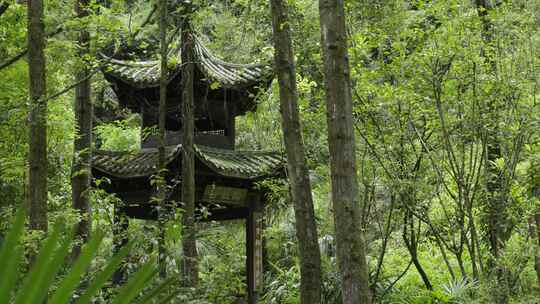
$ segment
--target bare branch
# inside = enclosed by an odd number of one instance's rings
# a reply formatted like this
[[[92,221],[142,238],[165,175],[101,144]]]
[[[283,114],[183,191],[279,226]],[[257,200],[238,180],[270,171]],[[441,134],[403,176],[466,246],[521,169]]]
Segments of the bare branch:
[[[386,174],[391,180],[395,180],[396,178],[386,167],[382,159],[377,152],[375,148],[370,142],[366,136],[365,136],[357,125],[355,125],[355,127],[361,136],[368,146],[378,162],[381,166],[383,170]]]
[[[19,53],[0,64],[0,70],[1,70],[10,66],[22,58],[27,55],[28,49],[26,48],[19,52]],[[133,34],[132,37],[133,38],[137,37],[142,29],[150,22],[157,8],[158,7],[154,6],[145,19]],[[55,36],[60,33],[64,30],[61,26],[54,31],[47,35],[47,39]],[[10,5],[6,2],[0,2],[0,17],[3,13],[2,9],[5,4]]]
[[[85,77],[74,83],[55,93],[46,97],[43,101],[46,102],[52,99],[54,99],[66,93],[77,86],[81,83],[89,79],[94,75],[101,69],[98,67],[91,72]]]
[[[133,32],[132,36],[133,38],[137,36],[144,27],[149,24],[154,14],[157,9],[157,5],[153,5],[152,9],[144,20],[138,28]]]

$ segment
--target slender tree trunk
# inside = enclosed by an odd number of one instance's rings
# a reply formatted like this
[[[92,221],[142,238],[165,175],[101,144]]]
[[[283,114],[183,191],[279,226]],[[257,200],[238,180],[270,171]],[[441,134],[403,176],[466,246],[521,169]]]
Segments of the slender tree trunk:
[[[418,257],[418,243],[419,241],[417,232],[415,231],[414,222],[414,217],[410,211],[405,211],[402,236],[407,249],[409,252],[412,261],[417,271],[425,285],[428,290],[433,290],[433,286],[431,283],[427,274],[423,268]]]
[[[483,263],[481,257],[478,234],[472,208],[471,203],[468,203],[468,213],[471,238],[471,242],[470,246],[471,250],[470,254],[473,265],[473,278],[478,281],[479,277],[479,273],[477,267],[475,266],[477,261],[481,272],[483,272],[484,266],[483,268]]]
[[[460,271],[462,280],[464,281],[468,281],[469,280],[468,277],[463,261],[463,250],[455,250],[457,251],[453,252],[456,258]]]
[[[413,251],[410,251],[411,255],[411,259],[421,278],[424,283],[425,287],[429,290],[433,290],[433,287],[431,283],[427,274],[423,268],[417,255],[417,250],[413,248]]]
[[[535,228],[536,235],[537,248],[540,248],[540,211],[538,211],[534,216],[534,222],[533,224]],[[540,289],[540,249],[536,250],[534,267],[536,271],[538,282],[538,286]]]
[[[332,198],[337,246],[337,258],[342,280],[342,295],[344,304],[362,304],[371,302],[365,244],[361,227],[361,211],[358,199],[358,188],[356,170],[356,164],[355,141],[352,114],[352,105],[346,31],[344,11],[344,4],[342,0],[320,0],[319,5],[322,49],[324,69],[328,127],[328,137],[331,160]]]
[[[159,111],[159,119],[158,123],[159,135],[158,160],[159,178],[157,185],[157,196],[159,206],[158,213],[158,254],[159,274],[163,279],[166,275],[166,259],[165,236],[165,214],[166,184],[166,162],[165,149],[166,123],[168,71],[167,63],[168,57],[167,24],[167,0],[160,0],[159,3],[160,14],[159,19],[160,43],[160,88]]]
[[[451,264],[450,263],[449,259],[444,246],[439,236],[437,235],[436,234],[435,239],[437,245],[442,256],[448,271],[453,281],[456,281],[456,276],[453,269]]]
[[[500,304],[508,303],[509,299],[509,288],[507,280],[509,274],[507,269],[499,263],[501,252],[504,248],[506,243],[508,234],[505,227],[509,226],[506,217],[506,202],[502,187],[502,176],[498,168],[494,165],[498,159],[502,157],[500,141],[498,134],[499,110],[497,107],[497,98],[493,97],[489,102],[487,110],[486,159],[486,188],[488,196],[487,211],[487,225],[490,250],[489,268],[493,274],[494,272],[498,285],[496,289],[493,293],[495,303]],[[482,35],[484,42],[484,46],[482,50],[482,55],[491,68],[491,71],[495,76],[497,72],[497,64],[493,56],[493,25],[489,17],[489,13],[492,8],[489,0],[475,0],[477,11],[482,23]]]
[[[88,76],[90,72],[86,63],[82,62],[89,53],[90,34],[86,29],[82,29],[77,40],[79,47],[78,53],[81,60],[81,66],[79,70],[76,74],[76,82],[81,81],[75,90],[75,113],[77,125],[74,143],[74,153],[72,167],[72,200],[73,208],[77,210],[81,218],[76,228],[76,234],[77,242],[73,250],[73,258],[78,257],[81,247],[81,242],[86,242],[89,236],[91,229],[91,214],[90,197],[89,193],[91,184],[91,158],[92,128],[93,108],[91,100],[91,84]],[[75,10],[79,19],[88,16],[88,0],[78,0],[75,5]]]
[[[538,286],[540,289],[540,250],[536,250],[536,254],[534,257],[534,268],[536,271],[536,275],[538,278]],[[540,212],[539,212],[535,214],[534,219],[536,223],[536,241],[539,248],[540,248]]]
[[[184,255],[183,263],[184,283],[186,286],[195,287],[198,283],[198,257],[196,245],[196,234],[194,214],[195,212],[195,178],[194,155],[194,119],[193,115],[194,103],[194,56],[193,51],[194,43],[189,22],[189,9],[186,9],[184,19],[182,25],[182,62],[183,66],[182,73],[182,123],[183,137],[182,182],[182,201],[184,205],[183,226],[183,236],[182,243]],[[185,8],[189,8],[188,4]]]
[[[48,226],[47,219],[47,169],[48,165],[47,154],[47,102],[45,101],[46,89],[46,67],[44,51],[45,45],[45,38],[43,18],[43,13],[44,9],[42,0],[28,0],[28,53],[29,79],[29,92],[31,99],[29,113],[29,153],[28,157],[29,167],[29,174],[27,194],[27,205],[29,209],[30,229],[37,230],[47,231]]]
[[[278,76],[280,91],[280,104],[282,119],[282,126],[287,154],[288,173],[295,213],[296,225],[296,233],[299,245],[301,280],[301,303],[309,304],[314,303],[320,303],[321,297],[321,261],[312,195],[306,158],[302,138],[298,105],[298,95],[296,83],[295,66],[288,16],[288,9],[283,0],[271,0],[275,54],[275,66]]]
[[[503,210],[500,199],[500,191],[501,185],[499,169],[494,164],[497,159],[501,157],[501,153],[497,136],[497,121],[498,119],[495,106],[494,101],[490,101],[487,110],[487,117],[488,123],[487,127],[486,146],[486,187],[488,194],[487,212],[488,214],[487,224],[489,242],[491,254],[493,259],[498,260],[501,243],[501,219]],[[482,35],[484,42],[484,46],[482,50],[482,55],[491,68],[493,73],[496,73],[496,63],[493,58],[492,49],[492,25],[489,19],[489,11],[491,7],[488,0],[476,0],[477,11],[482,23]],[[491,261],[492,266],[496,261]]]

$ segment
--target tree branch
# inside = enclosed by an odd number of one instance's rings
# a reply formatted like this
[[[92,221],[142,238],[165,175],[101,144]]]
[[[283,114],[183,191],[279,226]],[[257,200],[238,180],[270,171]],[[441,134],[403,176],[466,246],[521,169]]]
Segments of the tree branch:
[[[385,289],[380,297],[382,297],[389,292],[398,281],[405,276],[408,271],[413,263],[413,260],[411,259],[408,264],[407,266],[395,280]]]
[[[8,67],[16,62],[22,58],[27,54],[28,50],[29,49],[25,48],[17,54],[4,62],[0,64],[0,70]],[[157,8],[158,7],[154,5],[152,9],[149,13],[145,19],[134,33],[133,32],[132,38],[136,38],[140,32],[151,20]],[[53,32],[47,35],[47,39],[55,36],[60,33],[64,30],[61,26]],[[2,10],[4,6],[6,6],[5,10],[10,3],[4,2],[0,2],[0,17],[3,12]]]
[[[8,67],[26,55],[28,51],[28,48],[25,48],[16,55],[12,57],[4,62],[0,64],[0,70],[1,70]],[[59,27],[53,32],[47,35],[47,39],[55,36],[63,31],[63,27]]]
[[[98,67],[91,72],[85,77],[76,82],[53,94],[48,96],[46,96],[46,98],[42,100],[42,102],[46,102],[52,99],[54,99],[66,93],[77,86],[81,83],[89,79],[99,71],[100,71],[100,68]]]
[[[149,13],[145,19],[137,29],[133,32],[132,37],[135,38],[140,32],[151,20],[154,14],[157,9],[157,5],[154,5]]]
[[[45,97],[42,101],[48,101],[52,99],[56,98],[66,93],[84,81],[90,78],[94,75],[99,71],[101,67],[112,59],[112,57],[106,59],[104,63],[101,64],[92,71],[84,78],[78,81],[51,95]],[[25,49],[4,63],[0,64],[0,70],[7,67],[26,55],[29,49]],[[147,25],[149,22],[156,9],[155,5],[154,7],[145,20],[141,25],[139,29]],[[63,31],[63,27],[59,27],[57,30],[48,35],[49,38],[53,37]],[[134,38],[138,35],[140,31],[136,31],[134,34]]]

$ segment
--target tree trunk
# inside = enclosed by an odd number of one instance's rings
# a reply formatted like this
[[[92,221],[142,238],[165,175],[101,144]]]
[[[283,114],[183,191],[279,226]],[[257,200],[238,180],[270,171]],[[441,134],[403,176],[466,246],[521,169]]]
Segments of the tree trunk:
[[[487,126],[486,147],[486,189],[488,193],[487,216],[488,216],[487,225],[490,250],[493,259],[498,260],[501,235],[500,227],[503,223],[501,220],[503,210],[501,210],[500,191],[501,185],[499,169],[494,164],[497,159],[501,157],[501,153],[497,136],[497,115],[494,101],[490,101],[487,111],[489,121]],[[492,43],[492,25],[489,19],[489,11],[491,7],[488,0],[476,0],[477,11],[482,23],[482,35],[484,42],[484,46],[482,50],[482,55],[486,61],[492,68],[492,72],[496,73],[496,63],[493,58],[491,53]],[[496,262],[492,261],[491,266]]]
[[[166,183],[166,164],[165,147],[167,99],[168,69],[167,65],[168,57],[167,24],[167,0],[159,0],[160,12],[159,20],[160,42],[160,88],[159,111],[159,119],[158,123],[159,135],[158,160],[159,176],[157,184],[157,197],[159,206],[158,213],[158,261],[159,273],[162,278],[166,277],[166,259],[165,236],[165,215]]]
[[[415,248],[414,251],[410,251],[411,257],[411,259],[421,278],[424,283],[425,287],[429,290],[433,290],[433,287],[431,283],[427,274],[423,268],[418,258],[417,253]]]
[[[295,66],[287,8],[283,0],[271,0],[275,53],[275,66],[278,76],[280,92],[280,103],[282,119],[282,125],[287,155],[288,173],[295,213],[296,225],[296,233],[299,244],[301,283],[301,303],[309,304],[314,303],[320,303],[321,291],[321,261],[312,195],[306,158],[302,138],[298,105],[298,96],[295,73]]]
[[[506,214],[506,202],[502,187],[502,177],[499,169],[494,165],[497,160],[502,157],[500,141],[498,134],[499,111],[496,98],[493,98],[488,104],[486,141],[486,188],[488,196],[487,211],[487,225],[490,250],[491,255],[488,268],[495,275],[497,282],[497,287],[493,293],[494,301],[499,304],[503,304],[508,303],[509,289],[507,279],[509,275],[507,269],[499,263],[499,258],[507,240],[508,231],[506,230],[509,225]],[[489,17],[489,13],[492,8],[489,0],[475,0],[477,11],[482,23],[482,36],[484,41],[484,45],[482,49],[482,55],[491,68],[493,74],[497,74],[497,64],[493,56],[493,25]]]
[[[534,216],[534,220],[536,235],[536,239],[538,248],[540,248],[540,211],[538,211]],[[538,282],[538,286],[540,289],[540,249],[536,250],[535,259],[535,268],[537,276]]]
[[[469,281],[468,276],[466,271],[465,266],[463,262],[463,251],[459,249],[453,252],[455,256],[460,270],[461,276],[462,281]]]
[[[325,81],[329,148],[331,159],[332,197],[337,246],[337,258],[342,280],[342,295],[344,304],[362,304],[371,302],[368,272],[366,260],[366,250],[361,227],[361,218],[357,184],[355,143],[352,114],[352,105],[344,8],[343,0],[320,0],[319,5],[322,47]]]
[[[419,233],[415,230],[414,223],[414,218],[412,213],[406,209],[404,217],[402,237],[409,253],[412,261],[425,286],[429,290],[433,290],[433,286],[431,283],[427,274],[423,268],[418,257],[418,253]],[[406,202],[406,201],[402,199],[402,202]]]
[[[194,213],[195,213],[195,179],[194,156],[194,119],[193,115],[194,101],[194,73],[193,38],[190,32],[189,17],[189,10],[186,8],[184,19],[182,25],[182,49],[181,56],[183,66],[182,73],[182,128],[183,132],[182,177],[182,201],[184,205],[183,224],[183,236],[182,243],[184,255],[183,263],[184,281],[185,286],[195,287],[198,283],[198,261],[196,243],[196,237]]]
[[[46,74],[44,50],[45,46],[45,38],[43,18],[43,13],[44,9],[42,0],[28,0],[28,55],[29,77],[29,93],[31,99],[29,113],[29,153],[28,157],[29,167],[29,174],[27,194],[27,205],[29,209],[30,229],[37,230],[47,231],[48,226],[47,219],[47,169],[48,165],[47,154],[47,103],[45,99],[46,89]]]
[[[72,257],[75,258],[79,255],[82,242],[86,242],[89,236],[91,229],[91,211],[90,200],[91,172],[91,158],[92,128],[93,108],[91,100],[91,84],[88,76],[90,72],[87,63],[83,62],[84,58],[89,54],[89,50],[90,36],[88,31],[84,29],[80,31],[77,41],[79,49],[78,55],[81,60],[81,66],[79,70],[76,74],[76,82],[82,81],[77,86],[75,92],[75,113],[77,125],[74,143],[74,151],[72,167],[72,200],[73,208],[80,214],[80,221],[77,225],[76,230],[76,243],[73,249]],[[75,10],[79,19],[88,16],[89,0],[78,0],[75,5]]]

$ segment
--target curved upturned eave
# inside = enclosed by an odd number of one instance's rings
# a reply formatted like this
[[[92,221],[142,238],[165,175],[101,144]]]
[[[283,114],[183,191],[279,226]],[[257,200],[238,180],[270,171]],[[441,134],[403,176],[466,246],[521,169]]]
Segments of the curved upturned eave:
[[[194,50],[196,67],[204,77],[201,81],[211,84],[217,83],[219,88],[242,90],[250,89],[267,85],[274,75],[271,64],[241,64],[225,62],[214,55],[195,37],[195,45]],[[160,62],[156,60],[142,61],[137,61],[121,60],[110,58],[104,56],[107,63],[102,70],[105,75],[126,83],[138,89],[153,88],[159,86],[160,71]],[[178,48],[168,56],[174,56],[177,63],[171,70],[169,76],[169,81],[172,81],[181,71],[182,66],[180,48]]]

